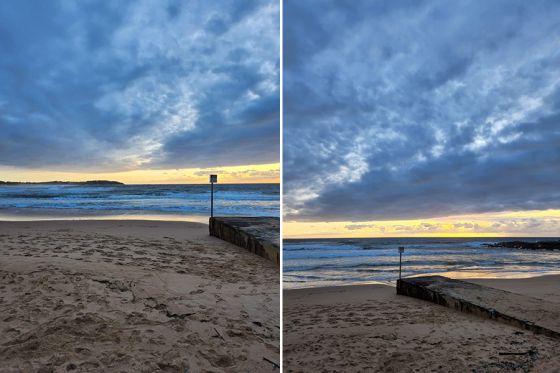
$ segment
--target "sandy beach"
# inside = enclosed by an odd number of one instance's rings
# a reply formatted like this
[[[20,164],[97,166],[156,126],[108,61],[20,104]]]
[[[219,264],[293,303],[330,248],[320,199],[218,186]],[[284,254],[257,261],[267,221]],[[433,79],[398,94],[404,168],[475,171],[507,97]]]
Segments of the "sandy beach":
[[[194,223],[151,221],[54,221],[0,222],[0,372],[64,372],[68,371],[147,372],[252,371],[265,372],[276,370],[270,361],[279,363],[279,271],[273,263],[235,246],[208,235],[208,225]]]
[[[395,288],[383,285],[358,285],[288,290],[284,291],[284,372],[452,372],[457,371],[480,372],[560,372],[560,341],[485,319],[480,318],[417,299],[396,295]],[[535,278],[504,280],[483,279],[471,281],[481,284],[534,297],[556,303],[560,306],[560,276],[544,276]]]

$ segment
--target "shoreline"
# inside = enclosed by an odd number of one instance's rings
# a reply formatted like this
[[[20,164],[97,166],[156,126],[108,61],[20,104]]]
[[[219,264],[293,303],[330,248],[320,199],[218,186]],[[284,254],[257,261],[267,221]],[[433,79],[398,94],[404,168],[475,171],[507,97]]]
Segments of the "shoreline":
[[[0,222],[18,222],[41,221],[81,221],[88,220],[95,221],[99,220],[132,221],[161,221],[194,222],[208,225],[210,216],[205,214],[198,215],[194,214],[189,215],[157,213],[151,214],[104,214],[100,213],[80,214],[55,214],[29,213],[29,210],[26,213],[4,214],[0,208]],[[278,217],[274,215],[251,215],[257,217]],[[246,215],[225,215],[224,216],[243,217]]]
[[[40,213],[5,214],[0,211],[0,222],[21,222],[44,221],[84,221],[88,220],[95,221],[101,220],[130,221],[161,221],[194,222],[208,225],[209,216],[205,215],[190,215],[168,214],[93,214],[74,215],[70,214],[66,215],[50,215],[48,214],[44,215]]]
[[[207,224],[179,221],[117,220],[45,221],[0,221],[0,315],[0,359],[5,369],[17,371],[128,371],[133,372],[172,371],[274,371],[274,366],[262,358],[279,362],[279,272],[273,263],[236,246],[210,236]]]
[[[460,277],[456,278],[464,281],[477,283],[478,284],[489,286],[493,284],[499,288],[503,288],[514,289],[513,283],[521,285],[533,282],[538,283],[541,285],[553,283],[556,281],[558,282],[558,289],[560,292],[560,273],[558,274],[550,274],[526,277],[518,278],[470,278]],[[313,290],[320,291],[324,291],[335,290],[339,288],[366,287],[385,287],[393,289],[396,287],[396,280],[395,285],[377,282],[365,283],[355,283],[343,285],[323,286],[297,288],[283,289],[283,293],[290,292],[296,292]],[[430,276],[431,274],[426,275],[412,276],[410,277]],[[531,290],[539,290],[536,287]],[[436,276],[441,274],[432,274]]]
[[[442,272],[421,274],[413,276],[406,276],[409,277],[434,276],[438,275],[465,281],[472,281],[478,283],[490,282],[494,281],[498,282],[502,281],[519,280],[519,281],[531,279],[554,277],[557,277],[560,282],[560,270],[556,271],[551,271],[550,273],[528,274],[527,276],[519,277],[474,277],[454,276],[450,276],[448,272]],[[377,285],[395,288],[397,280],[384,282],[381,281],[361,282],[355,282],[346,284],[328,285],[294,287],[286,288],[284,285],[283,292],[289,291],[330,288],[360,286],[373,286]]]
[[[399,257],[397,246],[404,245],[405,251],[402,257],[402,277],[438,275],[456,279],[468,280],[472,278],[527,278],[545,275],[560,274],[560,251],[542,250],[523,250],[503,247],[488,247],[483,244],[507,240],[516,242],[519,238],[510,238],[472,239],[425,238],[421,239],[378,239],[321,242],[288,244],[284,240],[284,287],[289,289],[357,284],[379,283],[394,286],[399,275]],[[527,241],[541,241],[545,238],[523,238]],[[556,242],[557,238],[549,238],[552,242]]]

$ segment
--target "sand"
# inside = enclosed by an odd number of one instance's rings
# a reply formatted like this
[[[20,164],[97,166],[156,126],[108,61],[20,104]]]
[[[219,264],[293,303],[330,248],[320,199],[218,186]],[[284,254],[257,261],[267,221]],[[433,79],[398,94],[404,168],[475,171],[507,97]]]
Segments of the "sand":
[[[492,321],[463,313],[417,299],[396,295],[395,288],[382,285],[358,285],[290,290],[284,291],[284,372],[508,372],[560,372],[560,341]],[[481,284],[526,295],[556,303],[560,308],[560,276],[546,276],[537,278],[517,280],[473,280]],[[520,355],[512,355],[508,353],[527,353]]]
[[[262,372],[275,371],[274,365],[264,359],[279,363],[279,271],[273,263],[235,246],[208,235],[208,225],[196,223],[149,221],[30,221],[24,222],[0,222],[0,372],[89,372],[160,372],[241,371]]]

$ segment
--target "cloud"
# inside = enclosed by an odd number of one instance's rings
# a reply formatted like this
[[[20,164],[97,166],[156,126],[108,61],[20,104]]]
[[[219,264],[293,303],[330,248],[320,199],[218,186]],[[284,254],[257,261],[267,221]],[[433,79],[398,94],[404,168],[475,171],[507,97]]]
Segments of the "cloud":
[[[222,169],[218,170],[208,169],[204,169],[199,171],[194,172],[194,176],[207,176],[211,174],[217,174],[220,176],[227,176],[238,179],[247,178],[272,179],[275,178],[279,178],[279,169],[261,170],[249,169],[234,171],[230,171]]]
[[[504,219],[491,225],[491,229],[497,232],[508,232],[520,233],[543,232],[557,232],[560,227],[560,219],[548,218],[537,219],[533,218],[518,218],[514,219]]]
[[[463,223],[455,223],[452,225],[456,228],[473,229],[480,229],[480,225],[477,223],[473,223],[465,222]]]
[[[560,228],[560,219],[556,217],[528,218],[517,217],[513,218],[492,218],[486,221],[487,215],[477,220],[452,223],[445,221],[437,222],[439,221],[429,222],[415,221],[404,224],[396,222],[387,222],[383,225],[371,223],[348,224],[343,226],[346,231],[357,231],[366,230],[366,233],[371,234],[379,233],[421,235],[426,234],[475,233],[479,234],[508,235],[533,235],[538,232],[548,235],[553,234]]]
[[[320,221],[417,219],[496,211],[560,208],[560,27],[555,16],[560,13],[560,4],[552,1],[497,1],[482,3],[462,0],[451,2],[423,1],[386,2],[362,1],[345,2],[327,1],[321,2],[321,17],[310,17],[316,13],[315,3],[286,0],[284,6],[285,31],[284,40],[284,209],[287,220]]]
[[[345,229],[350,230],[361,230],[367,228],[373,228],[377,226],[374,224],[347,224],[349,225],[345,225]]]
[[[84,1],[78,6],[73,1],[45,1],[0,3],[0,165],[5,166],[76,170],[112,171],[144,168],[209,167],[270,163],[279,161],[279,6],[276,1],[222,1],[218,4],[199,0],[184,1],[150,0],[110,2]]]

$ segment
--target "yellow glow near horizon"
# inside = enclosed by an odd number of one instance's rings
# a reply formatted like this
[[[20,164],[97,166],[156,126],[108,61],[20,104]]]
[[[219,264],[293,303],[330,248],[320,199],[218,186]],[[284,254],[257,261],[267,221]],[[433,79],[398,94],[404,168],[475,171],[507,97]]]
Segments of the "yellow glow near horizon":
[[[533,210],[529,211],[512,211],[463,215],[426,219],[379,221],[363,221],[313,222],[283,221],[283,238],[348,238],[371,237],[493,237],[532,236],[536,237],[555,236],[560,236],[560,210]],[[531,228],[533,223],[540,223],[539,228]]]
[[[79,172],[51,171],[35,169],[0,168],[0,181],[22,181],[26,182],[63,181],[109,180],[122,182],[126,184],[201,184],[208,183],[208,175],[212,173],[219,174],[219,183],[279,183],[280,177],[280,167],[279,163],[268,164],[205,168],[168,169],[164,170],[140,170],[116,172]]]

